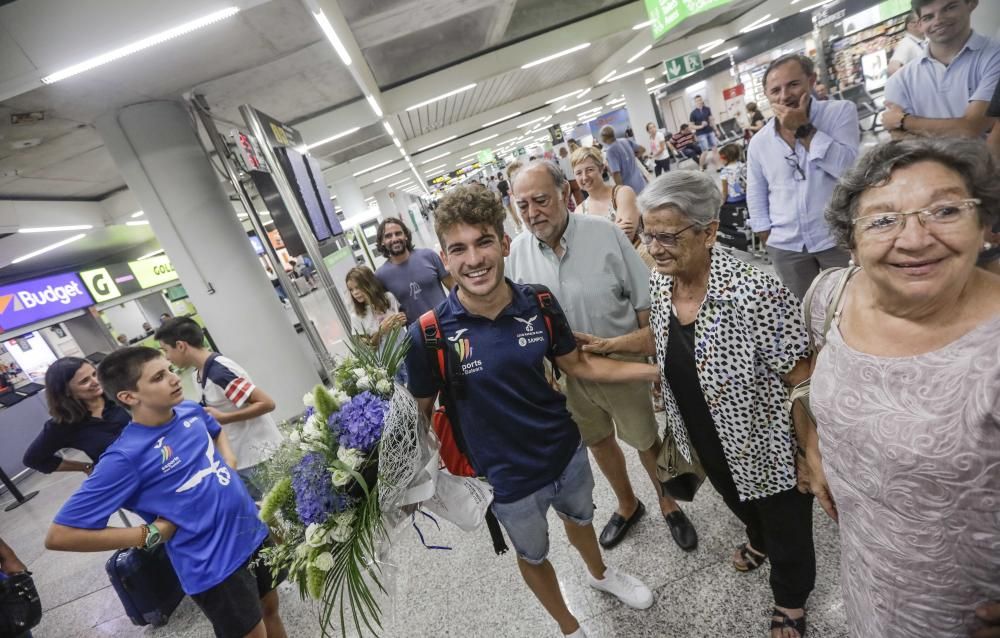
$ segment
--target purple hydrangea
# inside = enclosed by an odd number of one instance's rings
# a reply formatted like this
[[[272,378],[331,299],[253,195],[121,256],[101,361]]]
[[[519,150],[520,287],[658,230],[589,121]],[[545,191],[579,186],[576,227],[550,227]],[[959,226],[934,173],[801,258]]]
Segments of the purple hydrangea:
[[[312,452],[305,455],[292,470],[292,487],[295,495],[296,511],[303,524],[324,523],[330,514],[346,510],[350,504],[347,496],[336,492],[331,480],[324,454]]]
[[[303,416],[304,421],[309,419],[315,412],[315,408],[311,406],[307,407]]]
[[[363,452],[369,452],[377,443],[381,436],[383,424],[388,408],[388,402],[366,390],[349,400],[330,420],[330,428],[338,438],[340,446],[359,450]]]

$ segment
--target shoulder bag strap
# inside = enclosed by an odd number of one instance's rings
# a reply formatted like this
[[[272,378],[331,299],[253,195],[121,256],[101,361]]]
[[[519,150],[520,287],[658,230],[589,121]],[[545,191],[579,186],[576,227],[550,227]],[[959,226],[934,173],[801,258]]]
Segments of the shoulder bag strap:
[[[841,309],[842,304],[847,285],[849,280],[860,268],[856,266],[853,266],[843,269],[833,294],[827,306],[822,333],[825,337],[837,314]]]

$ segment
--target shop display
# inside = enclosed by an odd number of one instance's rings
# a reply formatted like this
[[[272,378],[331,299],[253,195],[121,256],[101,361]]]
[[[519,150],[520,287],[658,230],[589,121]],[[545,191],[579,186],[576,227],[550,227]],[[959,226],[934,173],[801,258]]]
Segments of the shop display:
[[[885,84],[884,79],[876,79],[875,71],[881,69],[877,77],[887,77],[886,71],[888,59],[905,32],[905,13],[872,26],[844,36],[830,39],[826,46],[826,56],[829,66],[831,90],[838,91],[859,84],[865,84],[867,91],[881,90]]]

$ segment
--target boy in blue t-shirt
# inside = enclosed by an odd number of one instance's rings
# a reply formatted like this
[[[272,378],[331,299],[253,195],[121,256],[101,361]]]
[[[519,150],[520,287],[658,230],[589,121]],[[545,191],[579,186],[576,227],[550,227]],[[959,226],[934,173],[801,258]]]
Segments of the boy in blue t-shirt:
[[[236,471],[237,461],[218,422],[196,403],[183,400],[180,380],[158,350],[145,347],[126,347],[112,353],[101,362],[97,373],[106,392],[132,411],[132,419],[115,442],[107,448],[93,472],[57,514],[45,540],[47,549],[67,551],[95,551],[154,546],[162,541],[183,588],[209,618],[219,638],[282,638],[286,635],[278,612],[278,598],[270,571],[263,565],[250,567],[269,534]],[[107,528],[108,518],[120,507],[135,511],[148,523],[138,528]]]

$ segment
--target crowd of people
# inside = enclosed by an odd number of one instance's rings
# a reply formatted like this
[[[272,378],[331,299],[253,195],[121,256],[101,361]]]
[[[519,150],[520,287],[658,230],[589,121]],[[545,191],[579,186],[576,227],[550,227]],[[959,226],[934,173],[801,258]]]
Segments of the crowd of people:
[[[1000,636],[1000,286],[996,231],[1000,215],[1000,44],[970,27],[977,0],[914,0],[907,30],[919,50],[895,57],[882,120],[892,139],[861,153],[857,109],[848,102],[820,95],[813,60],[795,53],[773,60],[762,79],[773,117],[748,104],[748,147],[719,146],[711,110],[699,95],[689,121],[670,137],[649,124],[647,148],[605,127],[598,148],[571,145],[560,162],[541,159],[515,163],[483,185],[457,186],[443,196],[433,215],[440,252],[414,246],[412,231],[398,218],[384,218],[376,231],[381,268],[354,267],[345,277],[353,314],[351,330],[376,345],[392,330],[409,327],[405,381],[428,418],[442,396],[462,424],[466,456],[494,490],[493,511],[511,541],[523,579],[564,635],[585,636],[547,557],[552,540],[546,513],[555,509],[593,587],[640,611],[653,605],[654,593],[622,565],[608,565],[605,552],[623,542],[654,497],[668,534],[684,552],[698,549],[697,525],[681,508],[706,478],[747,533],[726,559],[738,573],[770,565],[770,638],[806,636],[808,599],[816,584],[813,501],[838,523],[844,607],[851,637]],[[177,577],[221,636],[283,637],[275,580],[255,558],[267,544],[268,528],[256,517],[254,469],[267,462],[281,435],[271,416],[275,403],[236,362],[209,349],[203,329],[192,319],[168,317],[153,335],[161,350],[135,346],[115,350],[97,366],[83,359],[61,358],[45,374],[50,420],[23,456],[25,464],[41,472],[80,471],[89,477],[55,516],[45,546],[63,551],[101,551],[168,543]],[[475,347],[475,360],[461,364],[463,395],[456,397],[427,360],[419,318],[432,312],[446,338],[460,336]],[[750,226],[767,249],[777,277],[719,248],[720,213],[745,206]],[[599,532],[595,530],[591,457],[611,488],[617,505]],[[675,154],[704,163],[717,152],[722,174],[669,168]],[[192,370],[203,401],[185,401],[172,365]],[[26,571],[12,549],[0,540],[0,578]],[[110,528],[107,520],[121,508],[140,514],[145,525]],[[647,477],[632,482],[621,442],[634,450]],[[676,463],[699,479],[678,492]],[[64,448],[83,450],[94,462],[64,459]],[[648,153],[656,176],[648,176],[636,160]],[[657,403],[667,427],[657,426]]]

